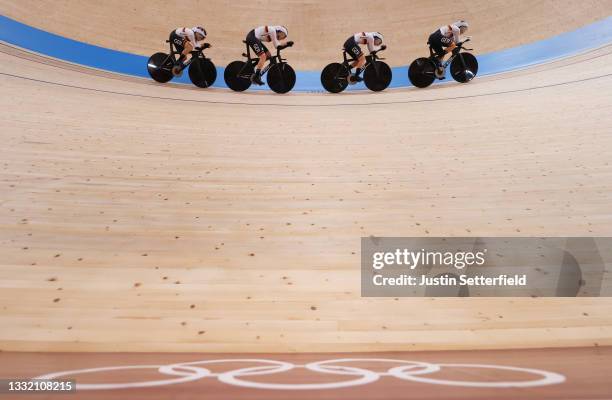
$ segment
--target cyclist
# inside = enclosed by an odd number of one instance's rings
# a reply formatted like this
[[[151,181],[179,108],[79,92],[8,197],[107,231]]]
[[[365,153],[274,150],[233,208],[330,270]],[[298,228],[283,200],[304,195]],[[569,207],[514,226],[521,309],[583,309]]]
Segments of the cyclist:
[[[452,52],[460,41],[460,36],[466,33],[469,27],[467,21],[463,20],[459,20],[449,25],[443,26],[429,36],[428,45],[435,51],[435,58],[439,66],[441,65],[446,54]]]
[[[211,47],[209,43],[203,43],[207,35],[206,30],[201,26],[196,26],[198,27],[188,28],[184,27],[178,28],[170,33],[170,41],[174,46],[176,50],[180,55],[179,59],[173,68],[172,71],[175,76],[180,76],[187,63],[192,58],[191,51],[198,49],[205,49]]]
[[[365,55],[361,49],[360,45],[364,45],[367,44],[368,50],[371,54],[373,51],[386,50],[386,45],[383,45],[383,40],[384,38],[382,34],[378,32],[358,32],[351,36],[345,41],[344,46],[345,51],[355,60],[351,65],[351,67],[356,69],[354,74],[350,74],[347,78],[350,83],[355,83],[363,80],[360,76],[362,69],[366,62]]]
[[[258,27],[250,31],[246,37],[246,43],[255,53],[259,59],[254,73],[251,78],[252,82],[262,86],[261,73],[265,63],[272,56],[263,42],[271,42],[275,48],[281,48],[293,46],[293,41],[288,41],[283,46],[282,42],[288,37],[288,29],[284,26],[266,26],[268,25]]]

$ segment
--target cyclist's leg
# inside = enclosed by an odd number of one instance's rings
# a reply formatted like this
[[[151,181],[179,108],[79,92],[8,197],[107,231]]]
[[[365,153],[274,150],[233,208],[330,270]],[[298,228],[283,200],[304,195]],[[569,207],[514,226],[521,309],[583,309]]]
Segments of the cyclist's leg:
[[[179,57],[176,61],[172,69],[172,73],[176,76],[181,76],[183,68],[183,63],[185,59],[184,53],[185,51],[185,43],[184,39],[177,35],[175,31],[172,31],[169,36],[170,43],[172,52],[177,55],[179,55]]]
[[[364,64],[359,65],[362,60],[365,64],[365,58],[360,46],[356,42],[353,36],[350,36],[345,42],[343,46],[345,51],[349,54],[354,61],[351,63],[351,67],[356,67],[361,66]]]
[[[169,36],[170,43],[172,48],[172,50],[175,54],[180,55],[183,53],[184,49],[184,44],[183,39],[179,36],[177,35],[175,31],[172,31]]]
[[[270,52],[264,44],[260,42],[260,47],[262,48],[263,52],[260,54],[258,54],[259,60],[257,66],[257,70],[262,70],[267,60],[271,59],[271,54]]]
[[[259,59],[252,80],[259,85],[263,84],[261,77],[261,71],[270,54],[268,50],[264,44],[258,39],[255,36],[254,30],[251,30],[248,34],[246,38],[247,45],[255,52]]]
[[[428,43],[433,50],[435,54],[436,59],[440,65],[446,53],[444,47],[443,41],[444,37],[439,30],[430,35]]]
[[[353,79],[358,81],[362,79],[358,76],[362,73],[362,68],[365,64],[366,60],[365,55],[362,51],[361,48],[354,39],[355,38],[351,36],[345,41],[344,46],[345,51],[355,60],[351,63],[351,67],[356,68],[355,74],[351,76],[346,77],[350,80]]]

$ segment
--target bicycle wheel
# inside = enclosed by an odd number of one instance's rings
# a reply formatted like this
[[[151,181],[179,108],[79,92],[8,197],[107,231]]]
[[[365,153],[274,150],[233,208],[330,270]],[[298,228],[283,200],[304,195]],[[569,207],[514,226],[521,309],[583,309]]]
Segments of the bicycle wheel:
[[[217,76],[217,72],[215,67],[213,63],[209,59],[203,58],[195,58],[189,67],[189,77],[192,83],[197,86],[201,88],[206,88],[212,85],[215,81]]]
[[[170,81],[173,77],[171,70],[173,66],[173,60],[168,54],[159,52],[152,55],[148,60],[147,64],[147,68],[148,72],[152,79],[158,82],[163,83]]]
[[[267,82],[270,89],[277,93],[283,94],[288,92],[294,87],[296,80],[296,76],[295,72],[292,67],[288,64],[283,62],[283,63],[273,65],[269,70],[267,74]]]
[[[348,79],[349,71],[345,65],[338,63],[331,63],[324,68],[321,74],[321,84],[328,92],[333,93],[339,93],[345,90],[348,85]]]
[[[419,88],[424,88],[430,86],[434,82],[435,78],[435,64],[430,59],[426,58],[418,58],[412,62],[410,66],[408,71],[408,75],[409,79],[413,85]]]
[[[381,61],[375,61],[376,65],[372,64],[368,65],[364,72],[364,82],[367,88],[373,91],[382,91],[388,87],[392,79],[392,72],[389,66],[385,63]]]
[[[225,82],[230,89],[241,92],[249,88],[251,84],[250,76],[254,73],[253,66],[242,61],[234,61],[229,64],[225,69],[224,74],[224,78]]]
[[[476,75],[478,71],[478,63],[476,57],[471,54],[472,53],[462,52],[455,57],[451,63],[450,68],[451,75],[456,82],[464,83],[468,82],[473,79]],[[469,71],[470,73],[465,72]]]

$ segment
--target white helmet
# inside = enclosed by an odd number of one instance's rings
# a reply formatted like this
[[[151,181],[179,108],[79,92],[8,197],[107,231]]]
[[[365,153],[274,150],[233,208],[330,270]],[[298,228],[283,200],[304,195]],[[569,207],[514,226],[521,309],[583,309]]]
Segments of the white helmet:
[[[284,26],[278,26],[276,27],[276,31],[277,33],[281,32],[284,33],[285,36],[288,37],[288,29]]]
[[[207,35],[206,30],[201,26],[195,26],[197,27],[193,27],[192,30],[195,33],[193,34],[198,33],[204,37],[204,39]]]
[[[461,29],[466,30],[469,28],[469,24],[464,20],[458,20],[460,21],[456,21],[453,25],[454,25]]]
[[[384,40],[384,36],[379,32],[372,32],[373,38],[375,39],[379,39],[381,42],[381,44]]]

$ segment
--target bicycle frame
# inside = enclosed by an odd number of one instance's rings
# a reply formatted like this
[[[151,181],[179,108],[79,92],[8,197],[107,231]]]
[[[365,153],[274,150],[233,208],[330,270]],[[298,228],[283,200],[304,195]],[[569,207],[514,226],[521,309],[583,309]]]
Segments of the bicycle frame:
[[[168,61],[168,60],[172,60],[172,65],[176,64],[176,62],[180,57],[180,53],[174,48],[174,44],[169,40],[166,40],[166,43],[169,43],[169,47],[170,51],[167,57],[161,65],[165,65]],[[195,50],[191,51],[192,58],[184,64],[184,68],[186,68],[192,63],[194,59],[201,56],[206,59],[206,57],[204,54],[203,49]]]
[[[375,51],[366,56],[366,62],[362,68],[364,70],[373,63],[377,74],[379,73],[378,64],[374,61],[380,60],[384,60],[384,58],[379,57],[377,54],[378,51]],[[349,72],[351,68],[350,63],[358,60],[353,57],[349,58],[346,50],[342,48],[343,54],[343,60],[342,64]],[[341,79],[337,74],[334,79]]]
[[[451,55],[452,56],[442,64],[441,67],[446,70],[446,69],[452,62],[456,57],[460,55],[461,50],[470,51],[474,49],[468,49],[463,47],[463,43],[464,44],[471,40],[469,39],[466,40],[458,44],[456,48],[459,50],[456,53]],[[430,53],[430,60],[434,60],[436,54],[434,52],[431,46],[429,47]],[[465,62],[464,64],[463,58],[459,57],[462,64],[462,67],[466,67]]]
[[[247,74],[243,72],[247,69],[248,64],[252,67],[247,70],[255,69],[255,67],[259,61],[259,57],[255,58],[251,56],[251,50],[248,44],[243,39],[243,43],[245,43],[246,49],[246,53],[242,53],[242,56],[247,58],[247,61],[244,67],[238,72],[238,77],[247,79],[251,79],[251,73]],[[265,75],[273,65],[286,62],[286,59],[281,58],[281,51],[285,47],[276,47],[277,54],[270,57],[268,64],[263,68],[261,72],[261,76]]]

